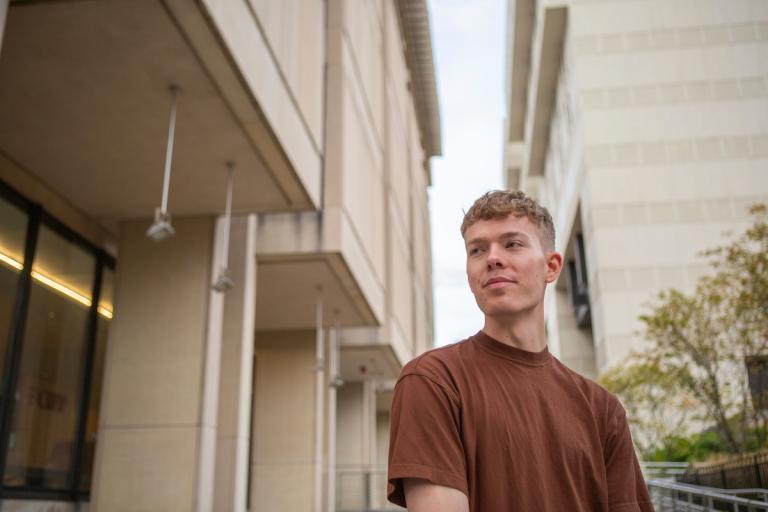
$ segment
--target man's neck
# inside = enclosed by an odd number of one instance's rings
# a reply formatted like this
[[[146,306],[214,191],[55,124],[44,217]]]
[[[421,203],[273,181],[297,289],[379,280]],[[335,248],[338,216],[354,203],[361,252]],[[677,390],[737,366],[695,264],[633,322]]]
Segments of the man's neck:
[[[547,346],[546,332],[544,325],[543,313],[536,310],[513,316],[495,317],[486,316],[483,332],[492,338],[505,344],[531,352],[539,352]]]

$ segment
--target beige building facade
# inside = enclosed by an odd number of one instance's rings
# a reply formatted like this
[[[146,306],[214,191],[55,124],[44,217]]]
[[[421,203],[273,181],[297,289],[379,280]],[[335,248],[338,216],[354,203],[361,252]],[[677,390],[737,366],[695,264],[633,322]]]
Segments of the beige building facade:
[[[552,212],[558,236],[557,249],[566,255],[567,266],[547,300],[547,326],[553,348],[567,365],[593,378],[624,359],[631,349],[643,347],[638,316],[660,290],[670,287],[691,291],[698,277],[710,270],[698,252],[723,242],[722,232],[743,229],[748,221],[747,206],[768,199],[768,3],[758,0],[578,0],[564,1],[509,0],[504,173],[507,187],[520,188],[538,198]]]
[[[384,508],[384,474],[392,383],[404,363],[433,344],[432,289],[428,199],[431,157],[441,153],[440,123],[427,8],[425,0],[199,0],[0,2],[0,443],[0,511],[330,511]]]

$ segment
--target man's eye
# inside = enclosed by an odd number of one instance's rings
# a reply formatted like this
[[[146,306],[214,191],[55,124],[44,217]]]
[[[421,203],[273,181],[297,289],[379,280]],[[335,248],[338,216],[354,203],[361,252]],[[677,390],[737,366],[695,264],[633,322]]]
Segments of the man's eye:
[[[506,246],[507,247],[520,247],[523,245],[518,241],[509,241]]]
[[[469,254],[472,255],[478,254],[480,251],[480,249],[478,248],[472,248],[469,250]]]

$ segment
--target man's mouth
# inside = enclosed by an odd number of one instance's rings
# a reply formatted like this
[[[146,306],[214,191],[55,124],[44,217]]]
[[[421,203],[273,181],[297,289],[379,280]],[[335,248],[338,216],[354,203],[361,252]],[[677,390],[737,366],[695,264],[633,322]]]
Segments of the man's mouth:
[[[497,288],[505,286],[517,282],[512,279],[501,276],[497,276],[490,279],[483,284],[483,288]]]

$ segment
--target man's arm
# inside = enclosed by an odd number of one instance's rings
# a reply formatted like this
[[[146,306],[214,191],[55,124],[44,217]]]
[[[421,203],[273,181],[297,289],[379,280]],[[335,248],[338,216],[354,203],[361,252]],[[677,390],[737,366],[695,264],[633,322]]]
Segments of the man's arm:
[[[607,479],[609,502],[609,511],[614,512],[653,512],[653,508],[648,491],[634,448],[626,416],[625,410],[618,401],[613,414],[609,421],[608,436],[605,449],[605,463]]]
[[[408,512],[469,512],[469,506],[467,496],[459,490],[449,487],[433,484],[427,480],[421,479],[408,478],[403,481],[407,508]]]
[[[460,432],[461,404],[450,389],[433,378],[418,374],[409,374],[401,377],[395,388],[391,412],[388,482],[388,499],[393,503],[403,507],[412,507],[415,499],[417,504],[421,503],[422,491],[417,490],[415,497],[407,502],[404,481],[411,479],[428,482],[433,485],[457,490],[464,495],[468,495],[468,488],[465,464],[466,459]],[[439,506],[435,508],[425,508],[424,511],[441,510]],[[418,508],[410,510],[423,510]]]

